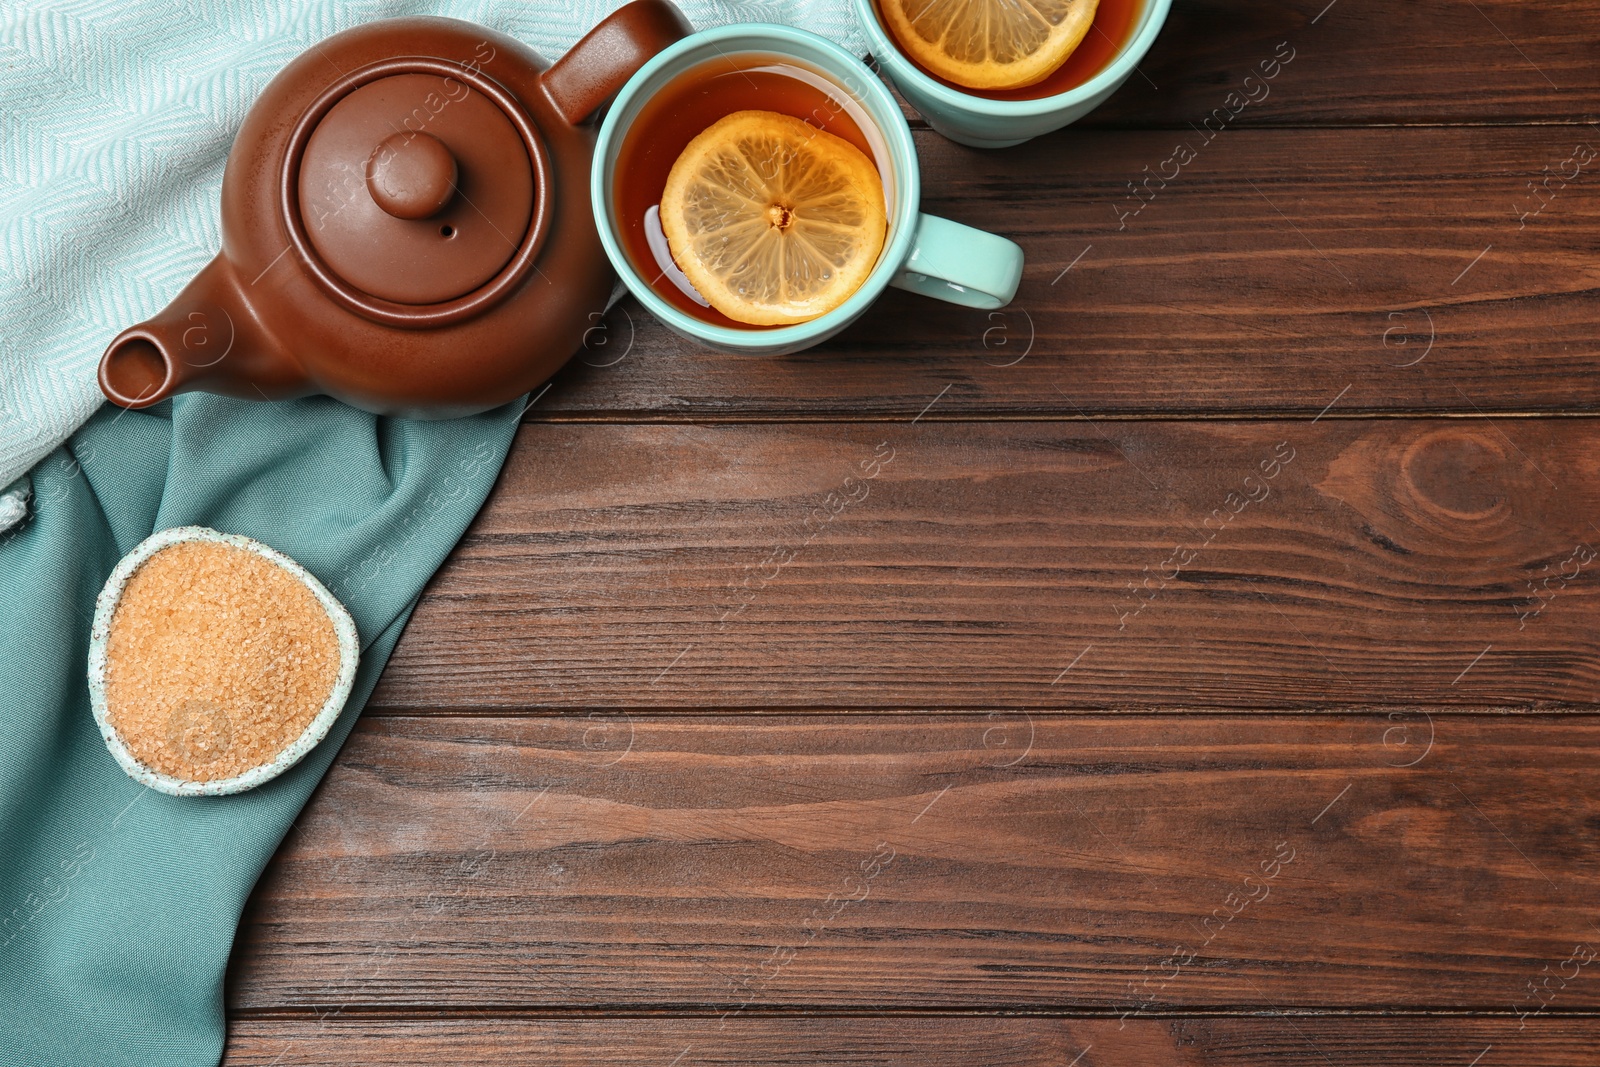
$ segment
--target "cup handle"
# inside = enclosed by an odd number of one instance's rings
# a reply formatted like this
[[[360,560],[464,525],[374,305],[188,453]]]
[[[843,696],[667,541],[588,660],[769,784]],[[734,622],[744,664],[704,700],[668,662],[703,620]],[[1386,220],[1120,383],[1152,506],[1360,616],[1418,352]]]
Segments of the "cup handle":
[[[988,310],[1003,307],[1012,300],[1020,283],[1024,262],[1023,249],[1006,238],[935,216],[920,213],[910,255],[890,283],[894,287],[968,307]]]
[[[597,111],[642,66],[664,48],[693,32],[693,26],[669,0],[635,0],[607,16],[543,74],[543,85],[557,109],[568,122],[577,125]]]

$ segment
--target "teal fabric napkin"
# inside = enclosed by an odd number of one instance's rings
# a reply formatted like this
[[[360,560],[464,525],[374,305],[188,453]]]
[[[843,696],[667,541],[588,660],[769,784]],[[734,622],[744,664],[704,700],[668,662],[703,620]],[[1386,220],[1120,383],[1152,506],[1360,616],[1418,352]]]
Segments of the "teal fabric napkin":
[[[142,413],[106,407],[32,472],[34,516],[0,538],[0,1063],[31,1066],[215,1065],[224,1044],[223,977],[239,915],[254,882],[338,750],[381,672],[418,596],[485,499],[508,450],[522,404],[459,421],[419,422],[374,417],[321,397],[277,405],[190,394]],[[118,559],[156,529],[195,523],[254,537],[300,561],[348,606],[362,637],[362,660],[350,703],[327,739],[291,771],[255,791],[231,797],[175,798],[149,790],[124,776],[107,751],[91,717],[86,682],[87,642],[96,594]]]

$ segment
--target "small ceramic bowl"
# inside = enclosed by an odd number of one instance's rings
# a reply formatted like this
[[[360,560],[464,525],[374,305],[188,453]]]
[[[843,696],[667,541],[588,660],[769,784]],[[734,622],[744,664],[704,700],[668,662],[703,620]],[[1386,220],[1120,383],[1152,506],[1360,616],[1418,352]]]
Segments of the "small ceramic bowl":
[[[93,715],[110,753],[129,776],[150,788],[173,796],[213,796],[239,793],[256,787],[289,770],[325,737],[343,708],[352,689],[359,656],[359,641],[355,625],[345,607],[313,576],[293,559],[251,538],[188,525],[160,531],[143,541],[116,565],[97,599],[88,657],[88,677]],[[112,620],[125,586],[136,570],[157,552],[176,544],[197,541],[215,542],[250,551],[278,565],[310,590],[325,610],[333,626],[340,653],[340,667],[329,697],[301,735],[271,761],[229,778],[201,782],[174,777],[144,765],[134,757],[110,723],[106,699],[107,646]]]

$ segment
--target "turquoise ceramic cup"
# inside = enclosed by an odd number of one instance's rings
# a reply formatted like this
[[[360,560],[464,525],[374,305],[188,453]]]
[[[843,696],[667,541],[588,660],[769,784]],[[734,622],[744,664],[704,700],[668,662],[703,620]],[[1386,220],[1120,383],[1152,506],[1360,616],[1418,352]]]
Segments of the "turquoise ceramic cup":
[[[941,218],[920,214],[920,171],[913,141],[902,111],[884,84],[858,59],[826,39],[806,31],[775,25],[744,23],[699,32],[665,49],[638,71],[619,92],[601,128],[591,176],[592,201],[603,246],[624,284],[653,315],[679,334],[725,351],[774,355],[797,351],[825,340],[853,322],[890,286],[977,309],[994,309],[1009,304],[1022,278],[1023,250],[1005,238]],[[639,272],[655,265],[635,265],[623,244],[614,210],[613,179],[619,147],[647,101],[671,81],[708,60],[748,56],[780,61],[824,78],[851,112],[870,142],[883,183],[888,222],[883,251],[871,275],[842,305],[814,320],[782,327],[741,329],[717,325],[692,316],[663,298]]]
[[[1023,100],[998,100],[963,92],[932,77],[906,57],[880,19],[873,0],[852,0],[872,54],[887,77],[935,130],[959,143],[986,149],[1012,146],[1075,122],[1104,102],[1124,83],[1151,47],[1167,17],[1172,0],[1143,0],[1139,17],[1124,48],[1097,74],[1072,90],[1042,98]]]

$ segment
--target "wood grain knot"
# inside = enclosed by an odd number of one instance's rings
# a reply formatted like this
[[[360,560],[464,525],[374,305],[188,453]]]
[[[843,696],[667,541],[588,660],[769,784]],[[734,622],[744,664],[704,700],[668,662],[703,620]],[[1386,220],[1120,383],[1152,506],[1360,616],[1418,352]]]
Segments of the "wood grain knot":
[[[1426,434],[1406,448],[1401,461],[1403,485],[1411,501],[1440,517],[1458,521],[1481,522],[1496,520],[1508,509],[1513,487],[1507,484],[1508,466],[1503,443],[1490,433],[1470,428],[1451,427]]]

